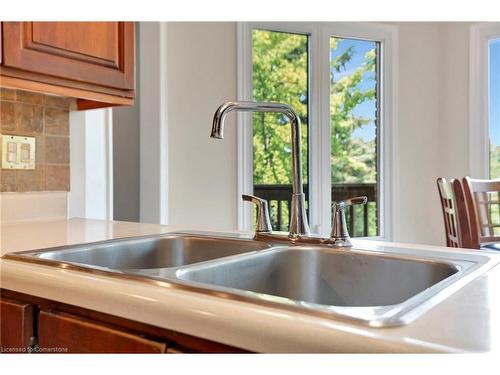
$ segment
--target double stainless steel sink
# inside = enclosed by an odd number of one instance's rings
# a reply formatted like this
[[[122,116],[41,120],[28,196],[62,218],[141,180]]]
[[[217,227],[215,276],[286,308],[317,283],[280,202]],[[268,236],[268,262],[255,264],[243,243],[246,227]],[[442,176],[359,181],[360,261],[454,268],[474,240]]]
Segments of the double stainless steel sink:
[[[38,263],[90,272],[104,273],[150,282],[163,281],[157,285],[169,284],[174,287],[236,300],[335,319],[346,319],[374,327],[408,324],[497,263],[496,258],[485,252],[472,252],[384,247],[373,242],[361,248],[341,249],[326,245],[305,245],[258,241],[221,235],[209,235],[197,233],[176,233],[170,234],[105,241],[96,243],[9,254],[4,258]]]

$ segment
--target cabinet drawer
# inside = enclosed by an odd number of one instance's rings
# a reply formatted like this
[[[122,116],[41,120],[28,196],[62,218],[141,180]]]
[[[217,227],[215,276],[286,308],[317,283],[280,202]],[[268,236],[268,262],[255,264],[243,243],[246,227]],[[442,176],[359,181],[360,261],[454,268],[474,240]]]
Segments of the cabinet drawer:
[[[57,350],[72,353],[164,353],[167,348],[167,344],[150,340],[137,335],[131,334],[103,324],[76,316],[64,313],[41,311],[39,315],[39,346],[43,352],[48,352]]]

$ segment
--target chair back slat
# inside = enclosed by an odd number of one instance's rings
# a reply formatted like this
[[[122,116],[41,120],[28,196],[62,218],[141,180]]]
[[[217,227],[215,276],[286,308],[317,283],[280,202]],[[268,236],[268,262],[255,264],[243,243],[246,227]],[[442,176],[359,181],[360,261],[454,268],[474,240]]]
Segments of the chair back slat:
[[[437,184],[442,208],[446,238],[446,243],[448,247],[474,248],[469,228],[469,224],[467,215],[465,199],[462,187],[460,181],[455,179],[447,180],[443,178],[437,178]]]
[[[479,246],[491,242],[500,242],[500,180],[490,180],[472,179],[466,176],[463,180],[464,189],[467,205],[468,214],[470,219],[472,240],[478,242]]]

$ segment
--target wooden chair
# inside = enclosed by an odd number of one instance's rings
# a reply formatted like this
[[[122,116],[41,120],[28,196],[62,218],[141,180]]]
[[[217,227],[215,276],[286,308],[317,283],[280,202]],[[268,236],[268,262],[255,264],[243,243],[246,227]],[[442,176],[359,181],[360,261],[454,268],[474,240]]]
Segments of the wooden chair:
[[[470,225],[472,242],[477,243],[478,247],[491,250],[500,250],[500,180],[490,180],[472,179],[466,176],[463,180],[464,190]]]
[[[459,179],[455,179],[447,180],[443,178],[437,178],[437,184],[441,203],[443,214],[446,237],[446,242],[448,247],[468,248],[479,248],[474,245],[472,241],[463,189]]]

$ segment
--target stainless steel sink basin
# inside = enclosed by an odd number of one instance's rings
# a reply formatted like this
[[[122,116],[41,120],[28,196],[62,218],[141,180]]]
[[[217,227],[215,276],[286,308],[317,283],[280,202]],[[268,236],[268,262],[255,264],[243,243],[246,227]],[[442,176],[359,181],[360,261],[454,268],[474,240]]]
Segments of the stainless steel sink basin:
[[[225,236],[205,235],[201,233],[175,233],[163,235],[132,238],[4,255],[4,258],[84,271],[111,274],[117,277],[131,278],[161,286],[183,289],[214,296],[334,319],[347,319],[374,327],[407,324],[498,263],[499,256],[481,251],[439,250],[423,250],[380,245],[375,242],[366,242],[362,249],[340,249],[325,245],[286,245]]]
[[[213,238],[198,236],[178,234],[130,239],[107,241],[85,245],[51,249],[31,254],[40,259],[46,260],[80,265],[88,267],[96,267],[117,270],[151,269],[176,267],[223,257],[269,248],[270,244],[243,239]]]
[[[175,277],[191,287],[207,288],[221,296],[300,311],[322,316],[353,320],[375,327],[407,324],[465,285],[475,277],[491,267],[493,262],[489,256],[478,252],[421,251],[413,249],[397,249],[375,245],[375,251],[336,249],[326,246],[299,246],[278,248],[247,255],[180,268],[175,271]]]
[[[339,306],[377,306],[394,305],[402,302],[458,272],[458,267],[450,264],[379,256],[355,253],[320,250],[302,247],[303,248],[289,248],[202,266],[179,271],[177,275],[180,279],[229,288],[266,294],[315,304]]]

